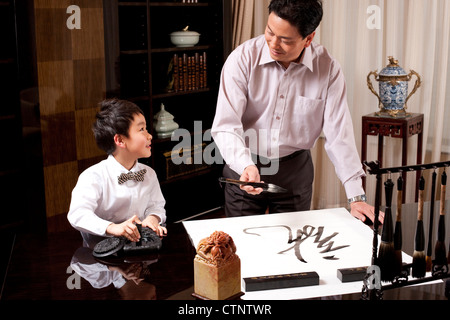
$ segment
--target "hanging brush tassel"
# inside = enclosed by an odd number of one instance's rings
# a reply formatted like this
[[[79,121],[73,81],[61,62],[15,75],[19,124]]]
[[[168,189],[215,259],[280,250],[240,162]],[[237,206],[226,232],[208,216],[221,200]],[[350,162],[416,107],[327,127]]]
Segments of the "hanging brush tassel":
[[[424,197],[425,181],[422,175],[419,182],[419,189],[418,218],[415,239],[415,247],[413,255],[412,272],[412,276],[415,278],[423,278],[426,273],[425,248],[425,238],[423,222],[423,215]]]
[[[426,272],[430,272],[432,268],[432,238],[433,234],[434,212],[435,200],[436,186],[437,174],[435,170],[432,175],[432,185],[431,198],[430,209],[429,230],[429,236],[427,248],[426,263]]]
[[[403,180],[401,175],[397,181],[397,203],[396,218],[396,222],[394,236],[395,263],[395,275],[401,275],[403,263],[402,258],[402,226],[401,222],[402,218],[402,202],[403,184]]]
[[[438,234],[437,241],[435,247],[435,265],[447,265],[445,242],[445,200],[446,188],[447,176],[445,170],[441,177],[441,188],[440,209],[440,213],[438,229]]]
[[[395,276],[395,254],[393,234],[393,226],[391,208],[393,190],[394,184],[390,178],[385,183],[386,202],[386,206],[383,225],[381,241],[379,249],[378,258],[378,264],[380,268],[381,272],[381,281],[392,281]]]

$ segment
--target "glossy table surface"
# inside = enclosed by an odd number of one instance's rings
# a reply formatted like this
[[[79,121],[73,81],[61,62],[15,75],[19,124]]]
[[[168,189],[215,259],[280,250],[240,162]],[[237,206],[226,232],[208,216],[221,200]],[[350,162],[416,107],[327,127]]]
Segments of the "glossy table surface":
[[[196,252],[181,222],[168,225],[169,235],[164,239],[161,251],[156,255],[133,258],[99,261],[93,258],[91,249],[83,247],[82,239],[79,233],[74,230],[62,233],[43,235],[21,233],[15,234],[2,292],[1,300],[131,300],[135,299],[142,300],[150,299],[165,300],[193,300],[193,260]],[[384,300],[445,300],[445,281],[438,284],[430,284],[418,287],[409,287],[384,291]],[[359,294],[323,298],[326,299],[359,300]]]
[[[84,247],[80,233],[74,230],[65,233],[51,234],[45,236],[24,234],[17,233],[5,281],[1,300],[31,299],[36,300],[134,300],[159,299],[163,300],[175,298],[186,289],[188,293],[180,299],[190,298],[193,286],[193,260],[195,253],[181,223],[169,227],[170,233],[163,241],[162,247],[159,253],[155,255],[133,257],[118,259],[110,259],[96,260],[92,255],[92,249]]]

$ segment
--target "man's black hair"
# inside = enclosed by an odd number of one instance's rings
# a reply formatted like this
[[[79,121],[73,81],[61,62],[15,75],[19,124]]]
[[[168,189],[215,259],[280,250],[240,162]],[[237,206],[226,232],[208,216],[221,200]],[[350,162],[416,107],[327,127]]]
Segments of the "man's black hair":
[[[322,20],[323,14],[322,2],[319,0],[272,0],[269,6],[269,14],[273,12],[282,19],[287,21],[298,29],[300,35],[304,38],[308,36],[316,30]]]

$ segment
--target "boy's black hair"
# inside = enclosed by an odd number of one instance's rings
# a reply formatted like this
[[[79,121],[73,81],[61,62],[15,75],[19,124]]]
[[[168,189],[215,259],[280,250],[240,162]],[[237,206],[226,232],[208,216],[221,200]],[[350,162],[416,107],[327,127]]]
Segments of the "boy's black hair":
[[[101,101],[101,107],[96,116],[96,121],[93,126],[94,137],[99,148],[103,150],[110,156],[116,149],[116,146],[114,140],[115,135],[118,134],[127,137],[129,136],[129,128],[134,119],[134,116],[138,114],[144,114],[142,110],[135,104],[126,100],[112,99]]]
[[[313,33],[317,28],[322,20],[323,14],[322,2],[319,0],[272,0],[269,6],[269,14],[273,12],[282,19],[287,21],[298,29],[300,35],[304,38]]]

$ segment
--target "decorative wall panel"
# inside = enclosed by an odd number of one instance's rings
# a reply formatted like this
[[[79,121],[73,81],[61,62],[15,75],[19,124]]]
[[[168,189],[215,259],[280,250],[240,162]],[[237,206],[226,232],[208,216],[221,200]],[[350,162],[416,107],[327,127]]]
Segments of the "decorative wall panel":
[[[79,175],[85,168],[107,156],[96,147],[91,128],[99,102],[106,96],[103,15],[103,0],[35,0],[36,51],[38,70],[39,98],[41,119],[47,224],[48,232],[63,231],[69,227],[66,217],[70,205],[71,193]],[[67,21],[73,17],[74,12],[66,9],[73,5],[79,8],[78,13],[80,29],[67,27]]]

